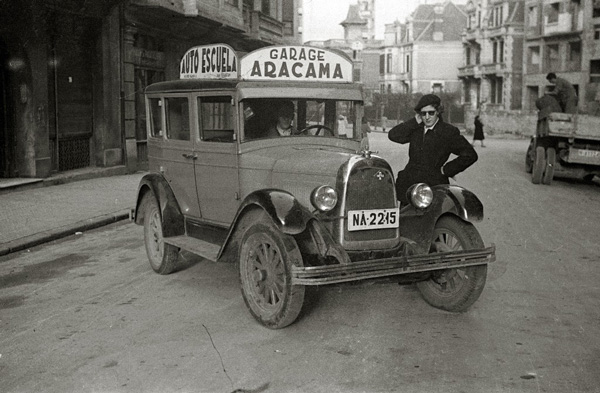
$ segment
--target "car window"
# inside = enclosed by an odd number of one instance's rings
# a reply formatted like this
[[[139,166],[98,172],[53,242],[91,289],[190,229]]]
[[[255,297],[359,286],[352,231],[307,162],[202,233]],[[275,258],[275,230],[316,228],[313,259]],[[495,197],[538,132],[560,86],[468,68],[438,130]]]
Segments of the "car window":
[[[352,101],[335,100],[287,99],[247,99],[241,102],[244,116],[244,141],[267,138],[277,138],[282,136],[317,137],[360,140],[360,127],[355,126],[356,111],[359,104]],[[291,128],[288,132],[284,129],[289,127],[289,122],[282,122],[280,118],[287,116],[291,121]],[[282,115],[287,111],[288,115]]]
[[[233,123],[234,125],[232,99],[230,96],[219,96],[217,97],[198,97],[197,101],[198,109],[198,117],[201,141],[209,142],[234,142],[234,132]]]
[[[166,124],[167,138],[176,140],[189,141],[190,137],[189,110],[188,101],[187,97],[166,97],[164,100],[165,102]]]
[[[149,98],[150,110],[150,137],[160,138],[163,136],[162,115],[162,100],[159,98]]]

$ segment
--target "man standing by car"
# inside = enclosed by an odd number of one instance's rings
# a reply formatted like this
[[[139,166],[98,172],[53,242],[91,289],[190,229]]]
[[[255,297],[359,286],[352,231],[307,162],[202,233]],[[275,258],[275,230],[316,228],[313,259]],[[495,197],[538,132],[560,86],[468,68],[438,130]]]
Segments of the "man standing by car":
[[[403,205],[408,203],[406,192],[411,185],[422,182],[432,186],[442,184],[449,184],[449,179],[472,165],[478,158],[477,154],[471,144],[462,136],[457,128],[442,120],[443,107],[440,98],[432,93],[422,96],[414,109],[416,113],[415,117],[397,125],[390,130],[388,136],[391,141],[402,144],[409,143],[409,161],[405,168],[398,173],[396,184],[397,197]],[[457,155],[455,159],[448,161],[450,154]]]

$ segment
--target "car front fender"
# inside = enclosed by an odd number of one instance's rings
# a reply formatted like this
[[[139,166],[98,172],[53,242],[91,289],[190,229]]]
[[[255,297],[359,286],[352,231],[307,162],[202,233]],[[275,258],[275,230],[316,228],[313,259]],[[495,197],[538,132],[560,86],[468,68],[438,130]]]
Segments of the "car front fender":
[[[441,216],[449,214],[454,215],[465,221],[472,223],[482,221],[484,216],[483,209],[483,205],[476,195],[470,191],[462,187],[454,185],[440,185],[432,187],[434,194],[433,203],[427,209],[418,209],[410,205],[401,209],[400,216],[400,234],[416,242],[420,253],[428,253],[432,238],[432,234],[436,223]]]
[[[264,189],[253,192],[244,199],[239,207],[226,239],[222,246],[217,259],[219,259],[226,254],[230,256],[232,251],[236,248],[232,243],[234,244],[239,240],[237,237],[245,230],[240,227],[240,222],[246,217],[256,213],[256,211],[262,211],[266,213],[281,232],[293,236],[301,233],[305,231],[309,221],[316,217],[305,207],[290,193],[279,189]]]
[[[295,235],[303,232],[306,228],[308,221],[316,217],[290,193],[282,190],[274,189],[265,189],[253,192],[246,197],[240,206],[236,215],[236,221],[249,206],[257,206],[263,209],[272,219],[274,223],[284,234]]]

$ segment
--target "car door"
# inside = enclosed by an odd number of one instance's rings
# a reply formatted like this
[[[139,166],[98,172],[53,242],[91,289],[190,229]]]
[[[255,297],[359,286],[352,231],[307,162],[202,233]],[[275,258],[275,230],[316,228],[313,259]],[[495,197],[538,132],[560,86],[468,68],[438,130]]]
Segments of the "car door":
[[[200,94],[195,97],[196,113],[199,135],[195,142],[195,174],[198,199],[203,220],[218,224],[228,225],[232,222],[240,202],[239,197],[239,192],[236,127],[237,113],[232,94],[225,93],[221,94],[213,93],[209,94]]]
[[[193,124],[190,108],[190,94],[173,94],[154,98],[150,97],[150,107],[156,105],[164,107],[160,112],[164,114],[164,132],[160,132],[162,139],[162,147],[159,152],[153,153],[157,155],[156,160],[159,166],[157,170],[162,173],[170,186],[184,215],[194,217],[199,217],[200,213],[195,185],[194,168],[194,141],[196,133],[191,126]]]

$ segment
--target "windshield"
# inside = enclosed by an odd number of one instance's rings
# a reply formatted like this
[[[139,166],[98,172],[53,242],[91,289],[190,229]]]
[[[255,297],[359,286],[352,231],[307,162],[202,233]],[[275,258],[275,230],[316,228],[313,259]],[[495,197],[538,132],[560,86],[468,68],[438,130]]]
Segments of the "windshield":
[[[244,117],[244,134],[243,141],[270,138],[277,138],[285,136],[298,137],[315,137],[353,139],[360,141],[362,134],[360,124],[360,112],[361,106],[360,102],[338,100],[291,99],[247,99],[242,101],[242,106]]]

